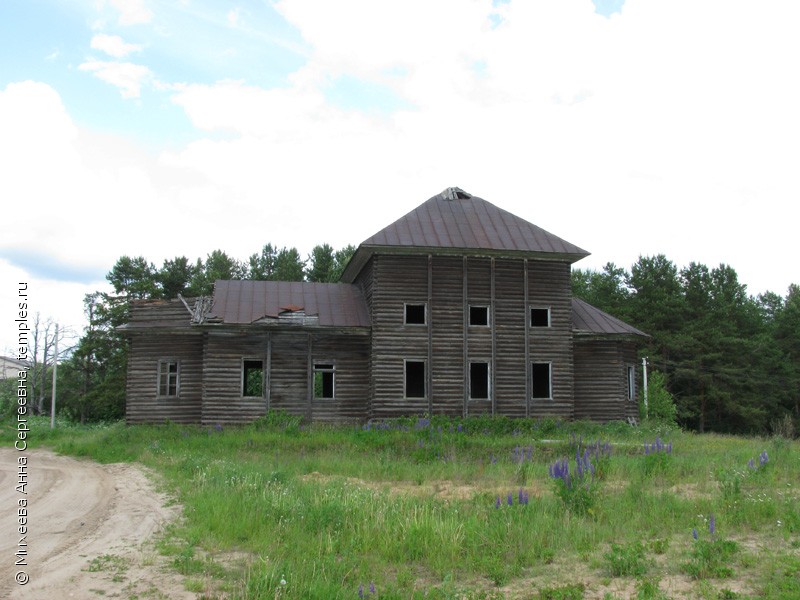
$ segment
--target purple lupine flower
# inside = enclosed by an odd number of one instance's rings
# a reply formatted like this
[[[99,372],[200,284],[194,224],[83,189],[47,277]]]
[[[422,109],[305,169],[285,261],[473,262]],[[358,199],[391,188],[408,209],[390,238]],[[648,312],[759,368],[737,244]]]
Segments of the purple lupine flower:
[[[518,492],[518,504],[522,505],[523,503],[524,505],[523,499],[524,501],[524,493],[522,488],[520,488]]]
[[[462,424],[458,424],[457,428],[457,432],[459,433],[463,432],[463,426]]]
[[[694,539],[694,540],[698,540],[698,533],[696,528],[693,528],[692,531],[692,535]]]
[[[370,582],[369,590],[371,595],[375,594],[376,592],[374,582]]]
[[[748,462],[747,465],[751,470],[755,470],[756,468],[754,461],[755,460],[751,458]]]
[[[512,506],[513,504],[513,493],[509,492],[507,498],[507,502],[508,506]]]
[[[715,535],[715,516],[711,513],[709,520],[709,531],[711,535]]]
[[[501,499],[499,495],[496,497],[495,508],[498,509],[499,509],[501,505]]]
[[[364,589],[363,584],[360,584],[358,590],[358,597],[361,599],[365,598],[364,597]]]
[[[760,465],[760,466],[764,466],[768,461],[769,460],[768,455],[766,450],[764,450],[759,457]]]

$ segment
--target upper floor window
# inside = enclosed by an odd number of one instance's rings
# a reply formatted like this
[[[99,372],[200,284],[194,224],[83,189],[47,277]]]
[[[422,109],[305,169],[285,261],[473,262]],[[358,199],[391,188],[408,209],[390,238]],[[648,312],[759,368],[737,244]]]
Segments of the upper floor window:
[[[489,306],[479,306],[471,305],[469,308],[469,326],[489,326]]]
[[[180,370],[178,361],[173,359],[160,359],[158,365],[158,395],[164,397],[177,397],[179,394],[179,378]]]
[[[335,396],[335,365],[330,362],[315,362],[314,367],[314,399],[333,399]]]
[[[264,397],[264,361],[260,359],[245,358],[242,362],[242,397]]]
[[[426,304],[405,304],[404,311],[404,323],[412,325],[425,325],[427,321],[426,318]]]
[[[530,327],[550,327],[550,307],[530,307]]]

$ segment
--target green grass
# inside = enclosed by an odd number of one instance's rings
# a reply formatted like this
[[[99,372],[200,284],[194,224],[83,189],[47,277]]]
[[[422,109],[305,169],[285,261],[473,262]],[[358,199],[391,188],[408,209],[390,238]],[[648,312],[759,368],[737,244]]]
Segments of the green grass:
[[[184,511],[184,519],[172,525],[159,546],[192,590],[208,598],[354,598],[373,581],[377,598],[525,598],[617,597],[621,585],[630,591],[624,597],[662,598],[659,581],[680,581],[686,597],[714,597],[741,588],[741,597],[796,598],[800,529],[798,482],[800,444],[780,439],[743,438],[636,429],[626,425],[478,419],[451,421],[434,417],[429,425],[410,418],[387,428],[365,430],[351,426],[301,426],[297,419],[278,414],[248,426],[224,428],[173,425],[127,427],[120,423],[86,428],[62,423],[52,432],[47,421],[32,420],[31,444],[51,447],[59,452],[105,462],[136,461],[154,469]],[[548,475],[548,466],[561,457],[574,462],[577,436],[588,442],[611,441],[614,450],[597,480],[591,512],[567,510]],[[710,545],[706,519],[715,514],[717,532],[739,549],[725,554],[721,545],[706,547],[692,539],[692,528],[705,533],[700,541]],[[645,456],[644,447],[658,436],[674,445],[671,455],[654,459]],[[752,470],[746,464],[766,449],[768,464]],[[3,423],[0,435],[9,444],[15,432]],[[520,487],[530,495],[527,506],[518,503]]]

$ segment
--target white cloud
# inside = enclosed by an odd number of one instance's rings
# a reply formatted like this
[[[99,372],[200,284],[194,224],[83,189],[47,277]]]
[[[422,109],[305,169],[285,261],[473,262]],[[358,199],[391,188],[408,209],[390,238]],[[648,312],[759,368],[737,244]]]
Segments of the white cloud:
[[[149,23],[153,17],[153,13],[146,5],[144,0],[110,0],[110,3],[120,12],[119,21],[120,25],[132,25]]]
[[[119,36],[104,34],[95,34],[91,40],[91,48],[100,50],[115,58],[123,58],[133,52],[141,51],[142,45],[127,43]]]
[[[152,80],[152,73],[148,67],[128,62],[116,62],[93,60],[88,60],[79,66],[79,70],[92,72],[98,78],[118,88],[123,98],[136,98],[140,97],[142,84]]]

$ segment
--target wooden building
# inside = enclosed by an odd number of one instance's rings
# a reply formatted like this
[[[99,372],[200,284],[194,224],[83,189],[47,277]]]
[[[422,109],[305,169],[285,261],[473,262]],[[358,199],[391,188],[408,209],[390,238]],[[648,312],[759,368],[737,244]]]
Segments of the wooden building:
[[[130,422],[242,423],[280,408],[313,420],[361,420],[418,414],[538,416],[608,420],[636,418],[636,344],[645,334],[571,295],[570,265],[589,253],[526,221],[457,188],[449,188],[360,244],[337,284],[254,281],[217,281],[212,299],[134,302],[125,330],[130,340],[126,419]]]

